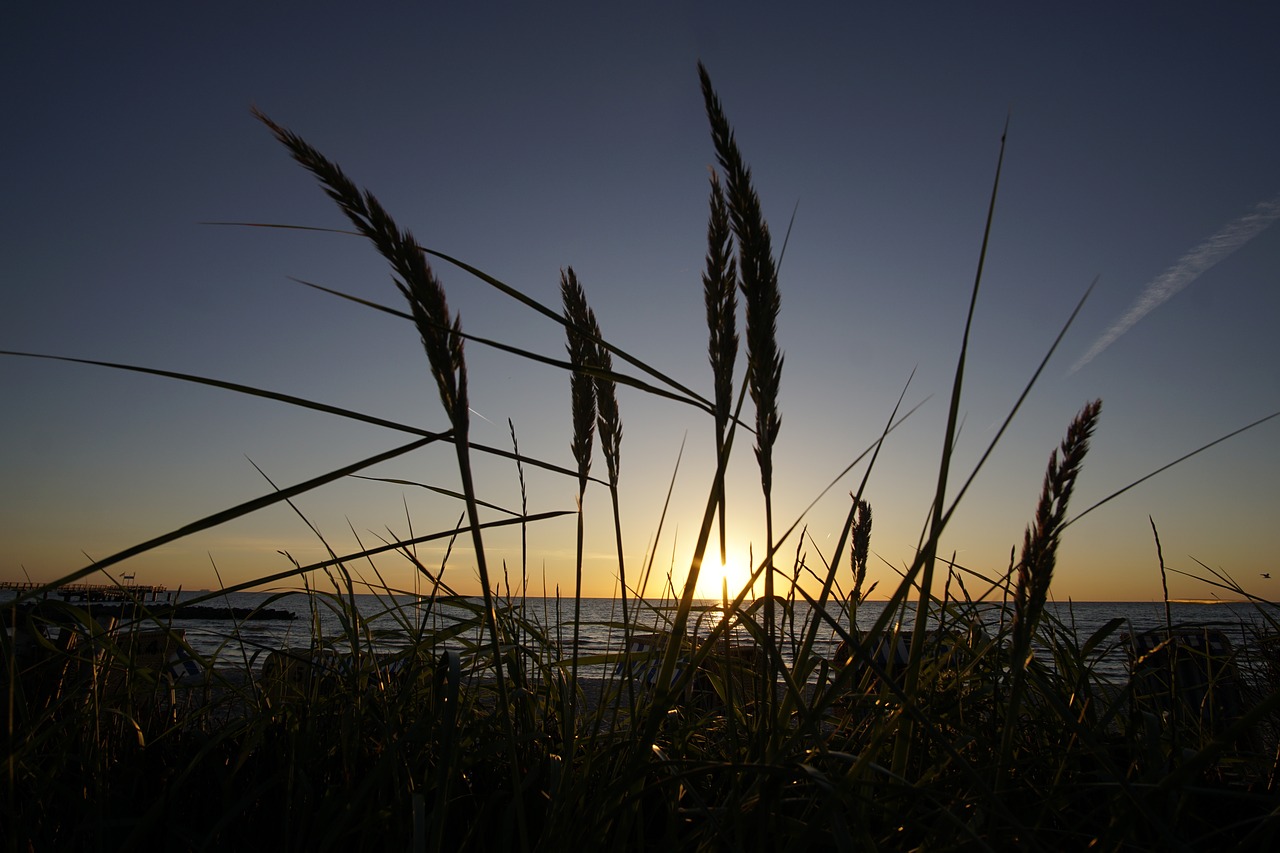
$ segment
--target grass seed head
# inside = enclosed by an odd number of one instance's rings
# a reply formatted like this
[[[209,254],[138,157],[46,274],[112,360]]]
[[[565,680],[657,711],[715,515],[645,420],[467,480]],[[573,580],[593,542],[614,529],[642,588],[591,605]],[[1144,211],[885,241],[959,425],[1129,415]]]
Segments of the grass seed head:
[[[1100,413],[1101,401],[1095,400],[1084,407],[1073,420],[1061,445],[1061,462],[1057,447],[1051,453],[1033,523],[1026,529],[1021,558],[1017,566],[1017,582],[1014,599],[1014,629],[1016,638],[1029,642],[1030,633],[1046,601],[1056,561],[1056,552],[1069,501]]]
[[[593,320],[582,288],[570,266],[561,272],[561,289],[567,333],[567,349],[574,371],[571,377],[572,417],[574,428],[571,449],[578,466],[580,490],[584,490],[589,475],[597,414],[597,402],[595,381],[587,370],[592,367],[596,357],[595,345],[589,336]]]

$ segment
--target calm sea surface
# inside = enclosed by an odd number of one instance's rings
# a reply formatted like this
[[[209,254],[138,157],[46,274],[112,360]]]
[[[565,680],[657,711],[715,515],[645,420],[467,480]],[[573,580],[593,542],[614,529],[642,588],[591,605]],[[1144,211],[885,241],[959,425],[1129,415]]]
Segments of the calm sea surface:
[[[284,647],[309,647],[316,632],[328,639],[346,635],[345,618],[331,596],[321,595],[311,599],[302,594],[233,593],[203,602],[207,606],[246,608],[266,607],[294,612],[297,618],[283,621],[175,620],[175,626],[185,629],[188,642],[200,653],[216,657],[219,664],[260,666],[269,651]],[[1166,616],[1163,602],[1124,603],[1088,602],[1049,605],[1051,611],[1080,646],[1113,618],[1125,620],[1097,649],[1098,673],[1123,679],[1126,665],[1120,635],[1164,626]],[[390,650],[407,641],[409,625],[445,629],[472,615],[466,610],[439,603],[432,607],[409,596],[355,595],[355,606],[367,622],[369,632],[377,646]],[[1256,604],[1224,603],[1171,603],[1172,622],[1214,625],[1224,629],[1237,645],[1248,644],[1254,628],[1266,620]],[[620,648],[621,603],[613,599],[583,599],[579,645],[582,655],[597,654]],[[540,626],[568,652],[572,644],[573,601],[529,598],[521,604],[524,620]],[[704,636],[717,622],[719,610],[709,602],[698,614],[691,631]],[[637,621],[646,627],[661,623],[657,611],[670,613],[669,603],[648,602]],[[860,628],[869,628],[883,613],[884,603],[870,601],[858,610]],[[819,651],[830,656],[836,642],[829,628],[819,632]],[[1001,617],[994,607],[983,616],[992,624]],[[808,606],[800,605],[796,620],[802,628]],[[1272,619],[1280,618],[1280,609],[1270,605],[1268,612]],[[190,600],[204,593],[183,592],[180,600]],[[909,627],[914,618],[909,613],[903,627]],[[786,637],[790,628],[789,621],[782,629]],[[636,602],[629,602],[634,619]]]

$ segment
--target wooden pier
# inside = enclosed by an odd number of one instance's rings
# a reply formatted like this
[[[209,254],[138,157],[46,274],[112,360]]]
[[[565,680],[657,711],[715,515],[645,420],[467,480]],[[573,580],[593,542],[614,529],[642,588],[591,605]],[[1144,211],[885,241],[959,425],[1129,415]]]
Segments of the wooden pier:
[[[171,595],[165,585],[147,585],[127,583],[123,585],[78,583],[49,588],[47,584],[35,582],[22,582],[0,581],[0,590],[12,590],[20,593],[45,589],[45,596],[54,595],[61,597],[63,601],[91,602],[168,601]]]

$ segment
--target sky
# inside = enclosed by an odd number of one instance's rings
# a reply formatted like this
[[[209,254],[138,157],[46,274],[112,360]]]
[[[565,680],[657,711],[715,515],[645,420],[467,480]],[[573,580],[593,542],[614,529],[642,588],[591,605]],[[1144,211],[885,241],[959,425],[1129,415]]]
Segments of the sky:
[[[701,284],[712,148],[695,66],[705,63],[748,162],[779,251],[794,213],[780,269],[781,427],[774,453],[774,528],[793,531],[778,559],[822,572],[867,465],[836,477],[876,441],[900,395],[913,414],[888,437],[866,481],[874,518],[868,579],[887,592],[914,555],[938,478],[948,405],[1006,120],[1007,147],[969,347],[950,494],[969,477],[1091,281],[1098,283],[942,533],[941,553],[989,577],[1004,572],[1031,519],[1049,455],[1082,405],[1101,397],[1103,413],[1070,507],[1074,515],[1201,446],[1280,410],[1280,109],[1280,12],[1261,4],[896,4],[762,3],[309,3],[6,4],[0,26],[6,180],[0,226],[0,349],[163,368],[273,390],[435,431],[448,428],[417,334],[407,321],[298,285],[299,279],[400,308],[389,270],[370,244],[339,234],[207,224],[247,222],[345,228],[343,216],[250,112],[255,106],[335,160],[425,246],[456,257],[558,309],[560,270],[572,266],[609,341],[706,396],[712,392]],[[216,388],[94,366],[0,355],[0,579],[51,581],[208,515],[403,444],[404,433]],[[1173,598],[1232,596],[1188,575],[1229,574],[1253,595],[1276,599],[1280,575],[1271,534],[1280,510],[1280,417],[1184,461],[1089,513],[1065,530],[1051,592],[1056,599],[1153,601],[1162,595],[1155,525]],[[453,449],[435,444],[297,498],[112,566],[111,576],[192,589],[232,585],[403,537],[453,529],[460,519],[459,484]],[[628,583],[651,564],[650,595],[683,583],[715,471],[712,421],[694,408],[623,387],[620,504]],[[471,343],[466,348],[474,442],[510,448],[512,426],[523,455],[571,468],[569,377],[563,370]],[[485,546],[492,572],[535,595],[574,592],[577,519],[571,514],[530,525],[489,532]],[[561,359],[564,330],[464,271],[433,264],[466,332]],[[749,436],[739,436],[728,474],[729,567],[705,566],[699,594],[714,594],[765,549],[763,492]],[[585,494],[583,594],[613,596],[619,577],[609,490],[595,484]],[[418,559],[462,593],[479,592],[474,554],[466,537],[418,545]],[[526,465],[523,498],[530,513],[576,510],[575,480]],[[520,473],[509,459],[476,457],[479,497],[513,512],[523,505]],[[410,590],[422,582],[402,556],[349,561],[353,574]]]

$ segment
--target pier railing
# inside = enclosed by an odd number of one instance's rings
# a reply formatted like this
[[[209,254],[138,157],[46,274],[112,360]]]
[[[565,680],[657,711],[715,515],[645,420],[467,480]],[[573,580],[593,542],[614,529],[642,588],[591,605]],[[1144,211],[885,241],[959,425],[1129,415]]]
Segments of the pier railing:
[[[168,599],[169,595],[166,585],[146,585],[129,583],[125,585],[76,583],[59,586],[46,593],[60,597],[65,601],[139,601]],[[20,592],[44,589],[48,585],[37,582],[26,581],[22,582],[0,581],[0,590],[12,590]]]

